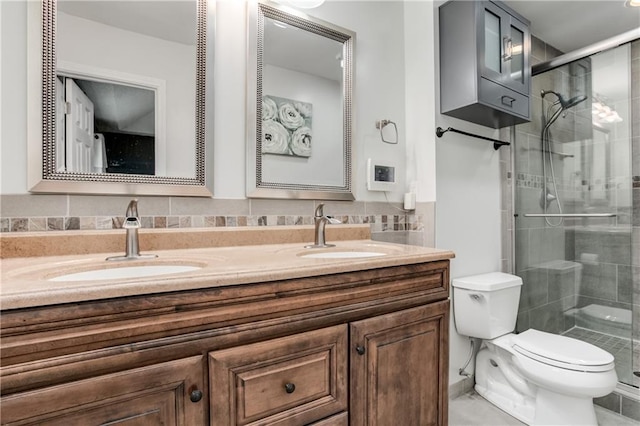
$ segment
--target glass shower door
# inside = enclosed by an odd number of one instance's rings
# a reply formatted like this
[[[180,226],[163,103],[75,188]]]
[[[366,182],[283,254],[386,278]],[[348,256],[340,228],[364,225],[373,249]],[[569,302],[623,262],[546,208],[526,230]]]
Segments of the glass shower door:
[[[640,379],[632,373],[639,368],[640,349],[633,339],[639,332],[631,327],[639,321],[640,285],[637,269],[640,265],[640,253],[632,253],[632,231],[639,235],[640,218],[634,218],[633,195],[633,177],[640,173],[632,168],[632,140],[634,136],[632,122],[632,62],[630,45],[624,45],[534,76],[532,80],[532,122],[516,126],[514,151],[515,203],[516,224],[515,237],[515,271],[523,280],[517,328],[520,332],[532,328],[584,340],[610,352],[616,358],[616,371],[621,382],[638,387]]]

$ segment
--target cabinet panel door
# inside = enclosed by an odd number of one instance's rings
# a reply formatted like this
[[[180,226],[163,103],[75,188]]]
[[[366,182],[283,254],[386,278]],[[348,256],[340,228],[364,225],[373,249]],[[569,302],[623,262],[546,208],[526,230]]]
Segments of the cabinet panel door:
[[[529,96],[530,91],[529,87],[530,81],[530,34],[529,27],[514,17],[510,17],[506,24],[505,32],[508,38],[507,49],[505,53],[505,75],[503,81],[506,86],[523,94]]]
[[[508,40],[508,36],[505,32],[508,27],[509,17],[504,10],[492,3],[487,1],[477,2],[476,19],[478,23],[476,36],[478,41],[477,51],[478,53],[478,67],[481,76],[496,82],[502,82],[504,76],[506,72],[506,65],[504,59],[505,48]]]
[[[434,304],[402,311],[352,323],[350,327],[351,346],[350,425],[355,426],[418,425],[447,425],[448,346],[449,301],[442,301]]]
[[[209,353],[209,370],[211,393],[210,424],[218,426],[253,425],[296,425],[307,424],[346,410],[348,401],[347,392],[347,325],[341,325],[262,342]]]
[[[206,414],[206,398],[202,397],[204,376],[202,355],[121,372],[47,388],[16,394],[2,398],[2,424],[63,426],[112,425],[132,426],[161,425],[191,426],[205,424]]]

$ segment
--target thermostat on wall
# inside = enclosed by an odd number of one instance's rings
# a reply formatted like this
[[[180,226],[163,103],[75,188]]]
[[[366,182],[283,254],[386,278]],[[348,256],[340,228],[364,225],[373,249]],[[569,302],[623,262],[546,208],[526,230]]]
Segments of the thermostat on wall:
[[[393,191],[396,186],[396,167],[388,161],[379,161],[369,158],[367,164],[367,189],[371,191]]]

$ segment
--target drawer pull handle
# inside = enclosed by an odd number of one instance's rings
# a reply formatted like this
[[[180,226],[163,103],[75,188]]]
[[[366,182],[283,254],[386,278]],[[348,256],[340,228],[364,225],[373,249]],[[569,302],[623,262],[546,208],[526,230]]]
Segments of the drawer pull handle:
[[[202,391],[195,389],[197,390],[192,391],[190,395],[190,400],[195,403],[200,401],[201,400],[203,395]]]
[[[505,95],[501,97],[501,100],[502,104],[512,107],[513,106],[513,102],[517,99]]]
[[[364,355],[366,351],[364,346],[356,346],[356,352],[360,355]]]
[[[290,394],[294,392],[296,387],[295,388],[295,384],[291,383],[286,383],[284,386],[286,393]]]

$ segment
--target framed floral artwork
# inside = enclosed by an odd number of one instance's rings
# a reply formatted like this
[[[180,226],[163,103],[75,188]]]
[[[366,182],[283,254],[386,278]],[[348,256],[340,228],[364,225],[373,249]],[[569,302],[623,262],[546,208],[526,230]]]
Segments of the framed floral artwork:
[[[312,130],[312,104],[290,99],[269,95],[262,97],[262,153],[267,154],[275,154],[309,158],[311,154]]]

